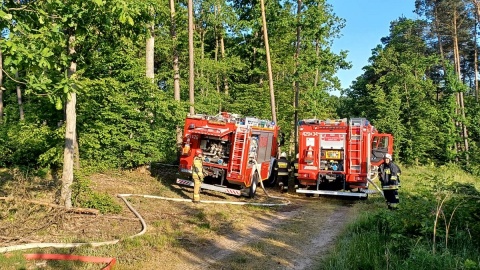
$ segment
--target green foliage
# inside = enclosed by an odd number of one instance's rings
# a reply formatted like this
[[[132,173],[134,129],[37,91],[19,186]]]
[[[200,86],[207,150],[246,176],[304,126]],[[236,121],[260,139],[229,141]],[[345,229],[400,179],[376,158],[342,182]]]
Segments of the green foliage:
[[[395,211],[377,208],[384,205],[383,200],[374,201],[367,204],[358,205],[365,211],[347,230],[336,246],[332,256],[325,261],[321,269],[476,269],[480,268],[480,244],[479,207],[480,197],[479,184],[474,177],[464,173],[456,165],[448,165],[437,169],[433,167],[415,168],[404,168],[402,175],[402,187],[399,191],[400,197],[400,208]],[[438,222],[434,223],[438,214]],[[358,250],[362,251],[360,257]]]
[[[57,168],[61,163],[61,156],[57,148],[62,141],[62,135],[61,131],[44,125],[38,125],[31,123],[20,123],[16,124],[0,125],[0,150],[2,154],[0,157],[0,166],[16,166],[35,169],[42,167],[52,167]]]
[[[22,2],[8,1],[2,5],[1,26],[8,32],[0,44],[4,59],[4,69],[11,75],[18,71],[26,125],[39,130],[22,136],[32,135],[43,141],[45,145],[32,139],[36,147],[26,147],[8,142],[7,129],[18,130],[15,126],[19,118],[16,92],[5,91],[5,123],[10,124],[2,132],[0,149],[6,152],[0,159],[0,165],[17,166],[27,163],[33,166],[60,167],[64,144],[61,139],[63,129],[64,105],[70,92],[77,92],[77,137],[82,165],[93,166],[97,168],[131,168],[157,161],[176,162],[176,127],[182,126],[184,118],[189,109],[189,97],[186,88],[188,76],[188,55],[186,5],[175,3],[174,30],[171,26],[170,10],[166,1],[99,0],[62,2],[57,0],[42,0]],[[203,1],[196,6],[195,57],[195,108],[198,113],[216,114],[221,110],[267,119],[271,119],[270,98],[266,73],[266,58],[258,5],[244,5],[238,1],[228,2]],[[340,84],[334,73],[339,69],[348,67],[345,51],[335,55],[330,49],[333,39],[338,36],[345,22],[333,14],[331,6],[324,1],[305,2],[302,9],[304,16],[296,16],[294,3],[283,3],[276,1],[267,3],[269,35],[273,65],[277,118],[284,131],[289,135],[293,118],[293,81],[299,81],[301,101],[300,117],[325,117],[334,115],[336,102],[329,98],[328,91],[338,89]],[[147,28],[153,22],[155,26],[155,83],[145,79],[145,40],[150,34]],[[179,55],[181,101],[173,102],[173,83],[172,60],[173,52]],[[296,26],[301,27],[301,50],[295,63]],[[15,89],[18,83],[7,76],[4,80],[5,89]],[[76,63],[76,73],[72,76],[68,72],[72,63]],[[172,40],[173,29],[177,38]],[[223,51],[219,46],[221,41],[224,45]]]
[[[371,57],[369,66],[365,67],[365,73],[357,79],[352,88],[345,92],[347,96],[344,100],[347,104],[343,106],[342,113],[347,116],[365,116],[383,133],[390,133],[394,135],[395,155],[408,164],[425,164],[435,160],[445,162],[452,161],[452,140],[455,141],[456,134],[451,129],[452,118],[449,107],[444,106],[450,101],[449,94],[438,96],[437,91],[437,84],[426,75],[438,64],[437,56],[429,51],[426,43],[422,38],[424,21],[415,21],[402,18],[391,23],[390,36],[382,39],[384,46],[378,46]]]
[[[90,208],[99,210],[101,214],[106,214],[110,213],[117,214],[121,212],[122,206],[115,201],[110,195],[102,193],[95,192],[90,188],[91,182],[88,178],[81,174],[77,173],[75,177],[74,183],[72,187],[72,203],[74,207]]]

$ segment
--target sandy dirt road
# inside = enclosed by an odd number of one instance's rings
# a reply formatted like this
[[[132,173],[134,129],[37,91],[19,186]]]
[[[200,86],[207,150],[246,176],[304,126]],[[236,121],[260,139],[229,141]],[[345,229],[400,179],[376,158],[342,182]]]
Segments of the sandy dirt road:
[[[276,212],[266,217],[259,217],[249,226],[243,230],[211,239],[208,243],[200,247],[191,248],[181,252],[180,257],[189,258],[176,264],[173,269],[309,269],[313,269],[318,266],[322,258],[330,251],[339,235],[345,227],[356,216],[353,204],[356,202],[339,199],[323,198],[301,198],[294,196],[289,197],[293,204],[281,208]]]

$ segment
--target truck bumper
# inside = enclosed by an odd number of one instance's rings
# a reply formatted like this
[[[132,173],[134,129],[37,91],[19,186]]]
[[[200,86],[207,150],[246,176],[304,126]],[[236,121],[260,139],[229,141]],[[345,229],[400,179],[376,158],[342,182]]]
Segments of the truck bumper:
[[[215,185],[213,185],[202,183],[201,185],[201,189],[210,190],[216,191],[233,195],[237,196],[241,196],[241,190],[233,189]],[[177,178],[176,181],[177,184],[189,186],[193,187],[194,186],[194,182],[193,181]]]
[[[374,193],[368,190],[364,192],[355,192],[341,191],[321,190],[310,190],[304,189],[298,188],[300,189],[296,189],[296,193],[311,194],[325,195],[340,196],[359,197],[367,197],[368,193]]]

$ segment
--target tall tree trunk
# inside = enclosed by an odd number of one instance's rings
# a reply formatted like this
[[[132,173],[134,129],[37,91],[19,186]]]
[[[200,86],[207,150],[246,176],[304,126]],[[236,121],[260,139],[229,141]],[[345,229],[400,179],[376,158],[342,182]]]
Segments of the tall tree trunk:
[[[461,119],[460,123],[461,131],[461,136],[463,140],[465,155],[467,164],[468,164],[469,156],[468,151],[469,153],[468,137],[467,128],[465,122],[465,115],[464,98],[463,91],[459,91],[457,94],[459,109],[459,115]],[[453,29],[454,61],[455,65],[456,73],[458,77],[459,81],[462,81],[460,61],[458,38],[457,25],[457,12],[458,11],[454,10],[453,23]]]
[[[474,62],[475,72],[475,95],[476,101],[478,104],[479,100],[479,95],[480,95],[478,79],[478,47],[477,40],[478,32],[477,27],[478,29],[478,23],[480,20],[480,1],[476,0],[472,0],[473,4],[474,4],[476,13],[475,22],[474,42],[475,56]]]
[[[17,100],[19,108],[19,115],[20,121],[24,121],[24,111],[22,99],[22,95],[21,88],[20,84],[17,83],[16,90],[17,96]],[[18,82],[19,78],[18,70],[15,74],[15,78]]]
[[[270,51],[269,43],[268,38],[268,34],[265,11],[264,0],[260,0],[261,8],[262,20],[263,32],[266,54],[267,67],[268,73],[271,102],[272,121],[273,120],[277,125],[277,119],[275,105],[275,99],[273,81],[273,75],[271,66]]]
[[[437,37],[438,44],[440,56],[440,60],[443,68],[444,74],[446,74],[447,70],[446,71],[445,59],[444,55],[443,44],[440,33],[440,27],[438,19],[438,7],[436,2],[434,5],[434,17],[433,17],[435,28],[434,32]],[[441,92],[437,91],[437,102],[439,101],[439,97],[440,93]]]
[[[295,119],[294,119],[291,124],[291,127],[294,127],[289,131],[290,133],[289,146],[288,150],[288,154],[291,155],[297,153],[297,149],[296,148],[297,144],[296,140],[297,140],[297,127],[295,123]],[[294,92],[294,97],[293,99],[292,106],[295,107],[296,99],[295,100],[295,95],[296,81],[293,81],[292,84],[292,88]]]
[[[475,91],[475,97],[477,104],[479,101],[479,92],[478,73],[478,53],[477,34],[478,36],[477,29],[478,25],[478,21],[477,19],[475,23],[474,42],[474,79],[475,85],[474,83]]]
[[[320,52],[320,42],[319,38],[316,38],[315,41],[315,50],[316,58],[317,62],[319,60]],[[314,84],[314,88],[316,88],[319,82],[320,78],[320,70],[317,65],[315,72]],[[321,2],[318,2],[318,8],[321,8]],[[315,104],[316,104],[316,100],[315,99]],[[315,110],[316,108],[316,106],[315,105]]]
[[[179,59],[177,47],[176,21],[176,17],[175,4],[174,0],[170,0],[171,31],[172,44],[173,66],[173,76],[174,98],[175,101],[180,102],[181,98],[180,91],[180,84],[179,63]],[[183,132],[181,127],[177,125],[176,130],[176,136],[177,152],[180,156],[180,150],[182,145],[183,139]],[[177,160],[179,160],[179,155]]]
[[[179,57],[177,47],[176,21],[176,16],[175,5],[174,0],[170,0],[171,30],[171,34],[173,46],[172,50],[173,58],[173,64],[174,78],[173,76],[174,82],[173,80],[174,88],[174,98],[176,101],[180,101],[180,84],[179,63]]]
[[[225,61],[226,55],[225,50],[224,37],[223,32],[224,34],[223,26],[221,29],[220,37],[220,41],[221,55],[222,61]],[[229,94],[229,86],[227,74],[224,73],[223,77],[224,87],[224,92],[227,97]]]
[[[214,57],[215,63],[218,63],[219,61],[219,48],[220,44],[219,37],[217,34],[217,30],[215,25],[215,44]],[[220,94],[220,77],[218,73],[216,75],[216,89],[218,94]]]
[[[154,79],[154,59],[155,37],[155,24],[153,20],[147,27],[148,31],[148,35],[146,43],[146,77],[152,80],[153,83]],[[153,10],[151,10],[151,13],[153,13]]]
[[[72,202],[71,198],[72,194],[71,186],[74,179],[74,159],[75,149],[74,149],[76,138],[76,94],[74,91],[70,91],[67,95],[66,106],[66,123],[65,140],[64,157],[62,179],[61,199],[60,203],[68,209],[72,207]],[[68,52],[71,57],[75,54],[74,42],[75,43],[75,34],[70,34],[68,42]],[[76,61],[72,59],[68,72],[69,79],[76,73]]]
[[[189,53],[189,90],[190,112],[191,116],[195,113],[194,106],[194,45],[193,34],[194,30],[193,17],[193,0],[188,0],[188,31]]]
[[[314,88],[316,88],[318,84],[319,81],[320,71],[318,67],[316,67],[315,73],[314,84]],[[315,44],[315,51],[317,60],[318,60],[320,52],[320,48],[319,41],[320,40],[316,39]]]
[[[215,46],[214,53],[214,60],[217,65],[219,62],[219,51],[220,43],[219,38],[220,40],[219,28],[220,28],[218,24],[215,24],[214,27]],[[215,77],[216,81],[215,80],[217,94],[220,95],[220,77],[218,73],[218,71]],[[215,4],[214,7],[214,14],[215,20],[217,20],[220,13],[220,7]],[[221,112],[222,104],[219,104],[219,113]]]
[[[204,78],[204,63],[205,54],[204,50],[205,42],[205,29],[201,28],[200,29],[200,68],[199,77],[203,79],[200,80],[203,80]],[[202,83],[200,90],[200,91],[203,97],[204,96],[206,95],[206,92],[204,88],[204,83]]]
[[[219,43],[220,48],[221,58],[221,59],[224,63],[226,57],[224,39],[224,32],[225,32],[222,24],[214,26],[217,34],[216,33],[217,48]],[[224,92],[225,96],[228,96],[229,92],[229,87],[227,75],[226,73],[223,73],[223,80]],[[217,15],[221,13],[221,6],[219,5],[220,6],[215,6],[215,16],[217,19]]]
[[[4,123],[3,122],[4,107],[3,102],[3,89],[4,91],[3,82],[3,60],[2,51],[0,47],[0,124]],[[0,40],[1,42],[1,37]]]
[[[299,84],[299,76],[298,72],[299,66],[299,60],[301,37],[301,18],[302,0],[297,0],[297,17],[296,40],[296,50],[294,58],[295,58],[295,72],[296,76],[295,80],[294,109],[294,135],[295,149],[295,153],[298,153],[298,138],[297,140],[298,134],[298,117],[299,91],[300,93]]]

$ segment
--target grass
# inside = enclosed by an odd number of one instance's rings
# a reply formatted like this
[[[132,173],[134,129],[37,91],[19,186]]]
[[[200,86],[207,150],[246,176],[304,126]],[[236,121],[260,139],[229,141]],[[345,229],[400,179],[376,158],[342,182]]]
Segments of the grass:
[[[425,167],[403,168],[402,185],[400,192],[401,208],[396,211],[387,211],[385,201],[377,194],[365,201],[355,202],[326,198],[301,198],[292,206],[269,208],[254,206],[221,205],[177,203],[138,197],[128,197],[129,201],[145,219],[148,227],[145,235],[131,239],[124,238],[141,230],[138,221],[114,195],[118,193],[152,194],[161,196],[191,198],[191,189],[175,188],[168,184],[173,179],[153,178],[149,175],[130,172],[107,173],[90,176],[81,188],[83,192],[97,191],[112,196],[123,208],[121,214],[111,214],[112,219],[103,219],[105,215],[90,218],[60,214],[53,220],[59,224],[53,232],[58,234],[55,239],[48,238],[52,231],[40,226],[32,226],[39,242],[43,240],[58,242],[99,239],[103,240],[124,239],[115,245],[98,247],[83,247],[72,249],[46,249],[17,252],[10,258],[0,257],[0,269],[34,269],[36,262],[25,261],[22,253],[58,253],[117,258],[116,270],[142,269],[170,269],[186,263],[195,264],[211,253],[230,251],[209,268],[216,269],[281,269],[298,267],[292,261],[309,259],[321,269],[480,269],[479,245],[480,237],[479,196],[479,184],[477,179],[453,166],[446,166],[441,168]],[[47,212],[40,206],[11,204],[0,211],[4,220],[0,227],[19,223],[23,220],[40,224],[41,214]],[[329,253],[330,244],[309,249],[319,235],[328,234],[329,227],[343,226],[359,213],[359,217],[345,231],[333,250]],[[62,262],[47,262],[46,269],[98,269],[102,267],[97,264]],[[243,200],[206,192],[202,198],[214,200]],[[337,211],[344,211],[345,216],[336,223],[330,222]],[[19,235],[27,239],[33,238],[27,231],[13,231],[12,235]],[[47,198],[52,195],[41,189],[35,195]],[[94,228],[87,223],[95,223]],[[325,254],[331,254],[323,260]],[[249,242],[242,243],[247,238]]]
[[[402,186],[399,191],[400,197],[400,209],[395,211],[387,211],[382,197],[372,196],[367,202],[355,206],[363,214],[346,229],[331,255],[321,262],[315,269],[409,269],[413,270],[422,269],[480,269],[480,181],[475,177],[466,173],[453,165],[438,167],[424,167],[402,168]]]
[[[23,254],[17,253],[13,253],[8,254],[1,254],[0,257],[0,269],[26,269],[27,264],[27,260],[24,258]]]

